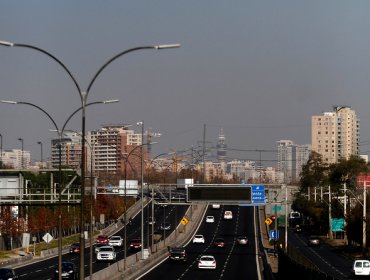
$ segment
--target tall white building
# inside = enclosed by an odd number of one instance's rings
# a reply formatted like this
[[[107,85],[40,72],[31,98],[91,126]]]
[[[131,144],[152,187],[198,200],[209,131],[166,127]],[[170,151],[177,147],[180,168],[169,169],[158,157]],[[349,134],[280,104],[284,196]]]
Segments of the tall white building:
[[[359,144],[360,134],[359,121],[354,110],[347,106],[335,106],[333,112],[326,112],[322,115],[312,116],[312,130],[311,134],[312,142],[312,150],[322,155],[324,162],[331,163],[336,163],[341,158],[348,159],[352,155],[359,155]]]
[[[278,171],[282,172],[284,178],[283,181],[287,183],[295,182],[299,180],[301,171],[304,164],[306,164],[309,157],[310,151],[311,150],[310,145],[296,145],[293,141],[289,140],[281,140],[277,142],[278,156]]]
[[[15,169],[27,169],[30,167],[31,163],[31,155],[29,151],[27,151],[19,149],[13,149],[11,150],[2,152],[2,156],[3,164],[7,166],[9,166]]]

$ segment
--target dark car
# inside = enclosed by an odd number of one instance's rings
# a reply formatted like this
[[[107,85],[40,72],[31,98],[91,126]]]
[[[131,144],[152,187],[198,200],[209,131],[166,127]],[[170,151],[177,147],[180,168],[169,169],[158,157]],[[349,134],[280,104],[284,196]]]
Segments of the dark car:
[[[15,269],[9,268],[0,268],[0,280],[7,280],[11,279],[14,280],[19,279],[14,270]]]
[[[167,223],[161,223],[159,227],[159,228],[161,231],[166,230],[170,230],[171,228],[171,224],[166,222]]]
[[[313,247],[320,247],[321,243],[321,241],[319,237],[317,236],[312,235],[312,236],[309,237],[307,243],[308,246]]]
[[[69,252],[72,254],[76,254],[80,253],[80,244],[78,243],[75,243],[71,244],[71,245],[69,249]]]
[[[223,238],[216,238],[213,243],[214,246],[216,247],[223,248],[225,246],[225,242]]]
[[[186,262],[187,260],[187,255],[186,251],[184,247],[174,247],[169,249],[169,260],[174,261],[181,261]]]
[[[96,244],[108,244],[109,240],[109,237],[106,235],[99,235],[96,240]]]
[[[78,279],[77,267],[76,266],[73,262],[69,262],[66,261],[62,262],[62,267],[61,278],[64,279]],[[55,279],[58,279],[59,272],[59,268],[57,264],[55,272]]]
[[[133,239],[130,243],[130,249],[133,250],[137,250],[141,249],[142,244],[141,239]]]

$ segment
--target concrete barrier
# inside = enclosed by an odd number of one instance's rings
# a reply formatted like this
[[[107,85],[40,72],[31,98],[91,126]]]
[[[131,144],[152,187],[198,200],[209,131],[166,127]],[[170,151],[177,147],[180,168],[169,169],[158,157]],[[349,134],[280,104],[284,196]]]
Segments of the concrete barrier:
[[[177,227],[166,239],[161,241],[155,245],[155,252],[151,252],[148,258],[143,260],[141,258],[141,252],[127,257],[126,260],[121,260],[98,272],[93,274],[93,279],[120,280],[118,279],[133,280],[140,276],[143,272],[147,271],[168,257],[168,250],[167,246],[183,246],[188,242],[197,229],[199,224],[204,217],[207,206],[205,205],[194,205],[189,208],[185,215],[188,219],[188,223],[184,225],[180,223]],[[84,279],[89,279],[89,276]]]

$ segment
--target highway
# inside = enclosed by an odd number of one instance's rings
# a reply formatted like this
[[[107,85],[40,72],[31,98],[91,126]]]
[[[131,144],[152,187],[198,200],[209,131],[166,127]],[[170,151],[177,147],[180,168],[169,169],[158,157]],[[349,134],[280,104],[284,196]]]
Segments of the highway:
[[[197,234],[203,234],[205,238],[205,244],[193,244],[190,242],[186,247],[188,257],[186,262],[175,263],[168,260],[167,259],[155,268],[139,279],[143,280],[184,279],[194,280],[209,279],[258,279],[256,259],[255,242],[254,238],[255,234],[254,223],[254,207],[225,206],[217,209],[208,208],[206,215],[211,215],[215,217],[215,223],[207,223],[203,222],[198,229]],[[197,259],[203,254],[209,254],[215,257],[217,264],[217,269],[204,271],[197,268]],[[237,246],[234,239],[240,234],[247,235],[249,239],[249,245],[246,247]],[[216,237],[223,237],[226,244],[224,248],[215,248],[212,243]],[[233,220],[223,220],[223,214],[225,210],[231,210],[233,213]]]
[[[289,230],[288,241],[289,246],[295,248],[293,249],[299,250],[301,254],[307,258],[311,263],[315,265],[318,270],[327,274],[335,279],[348,279],[351,275],[352,264],[353,260],[347,257],[340,253],[333,251],[332,247],[324,242],[323,241],[321,247],[309,247],[307,244],[307,240],[309,235],[305,233],[295,233],[291,230]]]
[[[39,280],[54,279],[54,272],[58,263],[58,257],[52,257],[52,258],[46,259],[26,265],[18,267],[15,270],[22,280],[33,280],[37,279]],[[179,206],[168,205],[167,207],[163,207],[156,205],[154,210],[156,223],[159,224],[165,221],[171,223],[172,227],[166,234],[170,234],[174,229],[176,224],[178,224],[186,211],[188,206],[183,205]],[[129,244],[132,239],[140,238],[140,232],[141,218],[138,214],[133,220],[132,226],[127,226],[126,234],[127,236],[127,256],[137,252],[131,252],[129,248]],[[94,253],[93,266],[93,272],[96,272],[110,265],[115,265],[113,263],[96,262],[95,254]],[[63,254],[63,261],[72,261],[79,267],[79,254]],[[90,248],[85,248],[85,277],[89,276],[89,265],[90,261],[89,256]],[[124,248],[116,248],[117,256],[117,261],[124,259]],[[124,231],[123,228],[113,235],[124,236]],[[144,209],[144,220],[147,221],[147,209]],[[147,236],[147,226],[145,223],[144,232],[144,236]]]

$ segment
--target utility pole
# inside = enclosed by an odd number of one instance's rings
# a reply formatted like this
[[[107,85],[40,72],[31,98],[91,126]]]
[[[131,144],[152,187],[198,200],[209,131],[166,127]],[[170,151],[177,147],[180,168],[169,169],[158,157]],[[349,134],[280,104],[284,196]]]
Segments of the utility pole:
[[[332,226],[332,222],[331,224],[332,219],[331,210],[331,189],[329,184],[329,200],[328,198],[329,202],[329,212],[328,210],[329,214],[329,238],[332,239],[333,239]]]
[[[363,255],[365,255],[366,251],[366,218],[366,181],[364,178],[363,187],[363,220]]]

